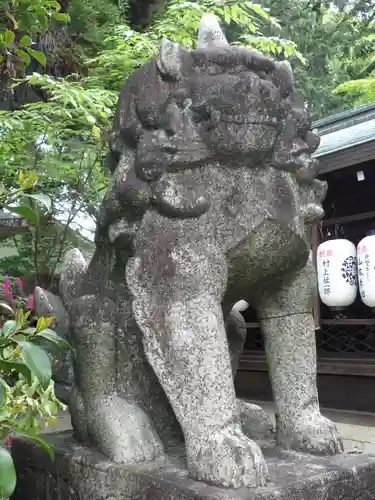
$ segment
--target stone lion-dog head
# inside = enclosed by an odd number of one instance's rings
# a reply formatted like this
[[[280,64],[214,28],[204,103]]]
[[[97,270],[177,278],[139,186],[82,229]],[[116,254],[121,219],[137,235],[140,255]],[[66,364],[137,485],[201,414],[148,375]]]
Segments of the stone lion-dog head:
[[[170,195],[162,180],[168,173],[189,169],[211,163],[245,163],[249,168],[264,165],[292,172],[299,181],[307,219],[319,218],[323,213],[319,203],[325,194],[326,186],[315,179],[317,162],[309,156],[319,146],[319,137],[310,130],[311,120],[305,105],[296,95],[292,71],[288,61],[276,62],[259,53],[235,46],[229,46],[216,20],[207,15],[200,26],[197,49],[186,50],[176,43],[163,39],[157,56],[133,73],[126,83],[120,95],[110,142],[110,159],[113,176],[111,184],[102,206],[98,232],[109,234],[112,241],[120,234],[133,234],[137,226],[135,222],[148,208],[153,207],[169,216],[186,217],[197,217],[206,211],[208,204],[203,195],[193,200],[182,190],[181,196]]]

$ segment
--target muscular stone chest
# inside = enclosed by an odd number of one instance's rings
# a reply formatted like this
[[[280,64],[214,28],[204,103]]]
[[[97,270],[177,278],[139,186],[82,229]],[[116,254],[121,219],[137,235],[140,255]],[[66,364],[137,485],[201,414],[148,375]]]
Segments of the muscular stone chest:
[[[306,263],[309,253],[309,248],[305,240],[299,235],[282,225],[279,221],[266,219],[235,248],[228,255],[228,294],[244,297],[251,301],[254,290],[273,288],[277,283],[279,279],[285,279],[285,275],[301,267]]]
[[[204,235],[212,233],[225,249],[225,253],[230,257],[239,246],[248,248],[249,241],[253,241],[259,228],[266,223],[277,226],[286,246],[290,246],[291,237],[296,235],[296,241],[305,240],[305,231],[304,222],[301,212],[300,189],[293,174],[267,166],[251,168],[237,165],[229,166],[216,165],[193,173],[195,183],[200,193],[207,200],[209,207],[207,213],[196,221],[204,227]],[[291,251],[295,250],[295,245],[291,244]],[[274,240],[271,233],[269,240]],[[179,183],[177,175],[174,180]]]

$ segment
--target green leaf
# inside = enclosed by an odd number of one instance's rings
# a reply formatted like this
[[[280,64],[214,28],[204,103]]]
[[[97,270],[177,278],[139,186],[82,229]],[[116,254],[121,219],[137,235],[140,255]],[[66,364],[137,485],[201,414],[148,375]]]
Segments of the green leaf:
[[[25,52],[23,50],[15,49],[15,53],[18,57],[26,66],[30,64],[31,60],[30,56]]]
[[[54,457],[54,452],[53,450],[46,442],[33,432],[25,429],[21,429],[19,426],[15,425],[5,425],[4,427],[8,428],[12,432],[17,435],[31,440],[42,447],[53,460]]]
[[[22,348],[21,357],[25,364],[30,370],[33,375],[37,377],[40,383],[45,390],[48,386],[52,376],[52,369],[50,360],[44,350],[32,343],[28,341],[21,341],[17,342]]]
[[[35,211],[30,207],[23,206],[17,207],[12,206],[4,205],[5,208],[11,212],[19,215],[25,218],[31,223],[34,225],[38,225],[39,221],[39,216],[37,212]]]
[[[9,452],[2,446],[0,446],[0,498],[5,499],[9,498],[13,494],[16,484],[16,473],[14,465],[13,460]]]
[[[6,337],[10,337],[9,336],[16,331],[17,327],[17,321],[13,320],[8,320],[3,326],[3,333]]]
[[[21,188],[25,187],[24,186],[25,179],[24,174],[22,170],[20,170],[18,174],[18,182]]]
[[[6,400],[6,391],[4,386],[2,382],[2,378],[1,376],[0,385],[0,406],[1,408],[4,404]]]
[[[42,204],[46,207],[48,211],[50,211],[52,206],[52,201],[50,196],[41,194],[25,194],[24,196],[35,200]]]
[[[17,324],[17,328],[21,328],[24,327],[27,323],[27,319],[30,314],[30,311],[28,312],[29,314],[25,313],[27,314],[24,313],[23,309],[17,309],[15,316],[15,320]]]
[[[17,372],[17,373],[21,373],[31,384],[31,373],[28,367],[22,362],[12,362],[4,360],[0,360],[0,369],[4,372],[9,373],[13,370]]]
[[[61,6],[60,3],[55,0],[49,0],[47,3],[48,6],[55,9],[57,12],[61,10]]]
[[[30,36],[26,35],[25,35],[21,37],[20,42],[19,42],[21,47],[28,47],[32,44],[32,40]]]
[[[22,329],[22,334],[26,336],[34,336],[35,334],[35,328],[31,327],[27,327]]]
[[[54,20],[58,22],[66,23],[68,22],[70,18],[69,15],[65,14],[66,13],[53,12],[51,15],[51,16]]]
[[[13,31],[7,30],[6,29],[4,36],[4,41],[6,45],[11,45],[13,42],[15,38],[15,34]]]
[[[54,331],[48,328],[46,328],[38,333],[35,337],[42,337],[56,344],[62,348],[65,349],[72,349],[72,347],[65,339],[61,337]]]
[[[31,171],[33,172],[28,173],[27,177],[24,180],[24,184],[23,188],[26,189],[30,188],[34,186],[36,182],[38,177],[36,171]]]
[[[43,409],[49,416],[55,416],[58,412],[58,408],[57,404],[54,401],[48,400],[46,402],[42,403]]]
[[[37,51],[28,47],[25,48],[29,55],[32,57],[43,66],[45,66],[47,61],[44,53],[40,51]]]

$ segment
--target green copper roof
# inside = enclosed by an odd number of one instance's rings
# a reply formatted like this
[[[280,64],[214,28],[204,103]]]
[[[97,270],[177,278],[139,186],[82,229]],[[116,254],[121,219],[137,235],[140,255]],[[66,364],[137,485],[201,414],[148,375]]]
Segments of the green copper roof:
[[[375,103],[371,103],[351,110],[345,111],[317,121],[313,123],[313,128],[321,137],[321,143],[314,155],[316,157],[321,157],[370,142],[375,141]]]
[[[371,120],[351,126],[351,127],[346,128],[322,135],[319,147],[313,156],[320,157],[357,146],[375,140],[375,119],[371,119]],[[319,134],[319,129],[317,131]]]

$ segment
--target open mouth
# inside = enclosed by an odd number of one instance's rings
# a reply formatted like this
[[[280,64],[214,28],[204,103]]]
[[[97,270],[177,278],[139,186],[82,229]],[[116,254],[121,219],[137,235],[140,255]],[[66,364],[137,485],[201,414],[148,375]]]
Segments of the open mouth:
[[[245,116],[237,116],[221,114],[220,118],[220,122],[227,124],[250,126],[254,125],[261,126],[271,127],[275,129],[277,128],[277,119],[268,118],[258,119]]]
[[[288,149],[287,147],[276,150],[275,149],[271,165],[276,168],[288,171],[296,174],[299,179],[304,180],[309,180],[314,178],[317,173],[318,161],[311,157],[311,152],[309,147],[305,144],[293,149],[293,148]]]

